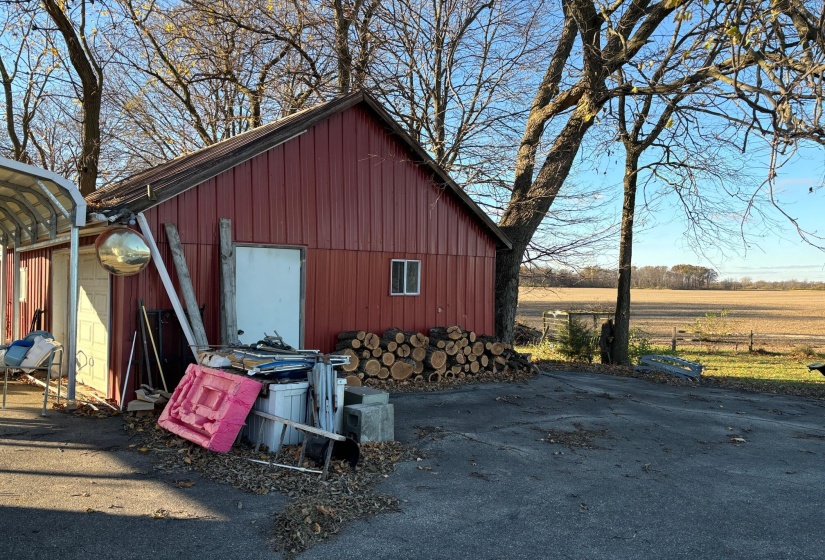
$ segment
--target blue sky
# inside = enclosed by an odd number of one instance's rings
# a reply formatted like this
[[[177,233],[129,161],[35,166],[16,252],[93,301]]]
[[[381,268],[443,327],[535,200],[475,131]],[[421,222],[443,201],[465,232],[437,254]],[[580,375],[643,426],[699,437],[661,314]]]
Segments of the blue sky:
[[[645,210],[646,193],[641,184],[637,202],[637,211],[632,262],[636,266],[673,266],[677,264],[691,264],[709,267],[717,271],[720,279],[749,277],[753,280],[777,281],[794,279],[802,281],[825,282],[825,252],[804,242],[792,223],[767,201],[771,191],[766,187],[758,188],[767,178],[769,158],[766,150],[756,150],[747,154],[730,156],[741,157],[744,171],[739,177],[745,192],[759,191],[765,215],[755,214],[743,224],[740,215],[729,215],[728,226],[740,233],[720,239],[711,235],[702,237],[699,248],[688,239],[686,220],[678,202],[672,195],[653,200],[651,211]],[[800,149],[779,167],[773,190],[774,198],[784,212],[796,220],[801,228],[812,234],[811,240],[825,247],[825,147],[809,146]],[[595,190],[610,198],[608,207],[603,209],[611,220],[618,220],[621,213],[621,193],[623,154],[620,147],[611,157],[597,156],[593,164],[589,156],[582,156],[583,163],[570,177],[578,185]],[[618,235],[607,249],[598,249],[594,260],[578,264],[616,268],[618,259]]]
[[[655,223],[639,231],[635,238],[633,260],[635,266],[672,265],[683,263],[712,267],[719,273],[719,279],[749,277],[755,280],[774,281],[792,279],[814,281],[825,281],[825,252],[803,242],[792,224],[777,211],[770,212],[777,223],[767,228],[764,220],[756,219],[744,226],[745,233],[754,237],[747,245],[740,238],[730,247],[720,248],[717,240],[708,239],[704,249],[705,255],[698,255],[685,243],[683,219],[675,208],[663,206],[661,212],[651,218]],[[774,194],[785,212],[797,220],[802,228],[825,237],[825,148],[810,148],[802,150],[780,169],[775,183]],[[754,169],[756,174],[765,177],[766,160],[756,158],[748,164]],[[825,245],[825,240],[819,240],[820,245]]]

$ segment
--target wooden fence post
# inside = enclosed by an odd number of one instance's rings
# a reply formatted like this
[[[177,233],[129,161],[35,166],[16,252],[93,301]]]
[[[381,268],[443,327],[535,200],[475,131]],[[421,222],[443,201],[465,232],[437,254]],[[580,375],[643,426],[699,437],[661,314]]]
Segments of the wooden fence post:
[[[671,348],[672,352],[675,352],[677,347],[677,342],[676,338],[677,334],[677,330],[675,326],[672,329],[672,333]]]
[[[751,329],[749,336],[749,352],[753,352],[753,332]]]

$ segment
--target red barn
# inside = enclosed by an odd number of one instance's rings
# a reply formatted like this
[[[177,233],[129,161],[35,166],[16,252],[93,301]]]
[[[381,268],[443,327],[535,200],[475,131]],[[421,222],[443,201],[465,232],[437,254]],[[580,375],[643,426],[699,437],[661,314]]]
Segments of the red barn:
[[[509,241],[488,217],[368,94],[355,93],[298,113],[140,173],[119,184],[100,189],[87,198],[89,216],[98,218],[81,231],[79,323],[78,327],[78,378],[119,399],[133,335],[139,329],[136,310],[140,299],[151,309],[169,309],[170,301],[154,266],[130,277],[109,277],[82,246],[89,246],[107,223],[133,223],[144,216],[172,277],[176,277],[163,224],[174,223],[177,227],[210,344],[221,342],[219,220],[231,219],[236,265],[237,320],[243,342],[255,341],[276,329],[289,344],[326,351],[333,349],[338,331],[357,329],[379,332],[391,327],[422,331],[434,326],[457,324],[480,333],[493,333],[495,251],[509,247]],[[21,265],[28,267],[29,300],[21,311],[21,322],[36,308],[54,309],[42,327],[65,334],[65,302],[66,250],[58,246],[21,253]]]

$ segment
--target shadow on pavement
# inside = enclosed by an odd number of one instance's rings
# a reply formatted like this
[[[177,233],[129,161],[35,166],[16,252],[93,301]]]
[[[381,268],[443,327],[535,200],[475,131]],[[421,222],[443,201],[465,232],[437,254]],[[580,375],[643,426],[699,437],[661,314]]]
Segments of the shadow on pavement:
[[[163,473],[153,468],[149,457],[139,452],[124,430],[122,417],[86,418],[49,410],[47,417],[41,417],[42,389],[15,381],[10,383],[6,410],[0,411],[0,524],[3,528],[0,540],[0,558],[16,559],[72,558],[235,558],[268,559],[281,557],[270,550],[267,542],[274,514],[286,504],[286,497],[275,494],[261,496],[242,492],[227,485],[221,485],[192,473]],[[186,478],[192,484],[184,489],[176,486],[175,481]]]

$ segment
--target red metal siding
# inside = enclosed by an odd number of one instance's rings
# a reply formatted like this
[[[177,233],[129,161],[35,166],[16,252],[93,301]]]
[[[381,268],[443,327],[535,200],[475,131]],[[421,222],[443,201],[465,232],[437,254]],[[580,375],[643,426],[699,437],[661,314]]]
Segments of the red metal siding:
[[[353,109],[318,125],[300,137],[255,158],[218,177],[217,198],[211,202],[226,217],[238,216],[234,232],[238,241],[247,242],[301,245],[325,249],[402,251],[416,253],[427,252],[474,256],[495,256],[495,244],[452,196],[431,185],[428,175],[412,163],[402,146],[360,108]],[[235,200],[235,210],[222,211],[227,198]],[[265,183],[255,177],[269,177],[267,189],[249,187]],[[258,223],[267,219],[274,224],[268,231]],[[247,224],[251,221],[256,224],[253,229]]]
[[[51,278],[50,274],[51,268],[50,256],[52,249],[40,249],[33,251],[23,252],[20,256],[20,269],[27,269],[27,290],[26,299],[20,303],[20,331],[21,336],[25,335],[29,329],[34,311],[38,308],[44,310],[43,328],[48,331],[51,327],[51,316],[50,309],[51,301],[50,294]],[[10,317],[13,309],[9,307],[8,312]],[[8,284],[11,288],[13,280]],[[10,262],[14,255],[10,255]]]
[[[266,152],[145,213],[173,280],[177,282],[162,223],[175,222],[179,230],[198,301],[206,306],[204,321],[209,341],[219,340],[219,298],[218,219],[231,218],[235,242],[307,247],[305,318],[305,347],[331,351],[339,331],[357,328],[378,332],[391,327],[425,331],[432,326],[456,324],[484,333],[493,332],[493,281],[496,244],[454,196],[432,184],[429,174],[413,163],[410,153],[365,110],[357,106],[311,128],[302,135]],[[143,299],[149,309],[171,307],[153,266],[137,276],[113,280],[113,317],[119,318],[112,334],[112,370],[124,373],[135,322],[137,299]],[[421,296],[390,296],[390,261],[395,258],[421,260]]]
[[[495,264],[493,258],[485,258],[474,261],[463,256],[373,252],[348,255],[346,251],[308,250],[307,258],[308,276],[316,279],[332,266],[338,268],[335,276],[361,278],[360,269],[369,270],[371,281],[318,283],[308,287],[306,333],[306,345],[311,348],[330,349],[338,332],[354,328],[377,332],[396,326],[404,329],[425,331],[433,326],[455,324],[480,332],[491,332],[493,295],[482,291],[485,285],[492,286],[483,279],[485,275],[492,279]],[[394,258],[407,258],[421,260],[422,272],[421,296],[389,296],[390,270],[389,261]],[[453,286],[451,290],[442,291],[441,286]],[[459,278],[469,279],[469,283],[454,276],[459,270]],[[460,272],[465,269],[469,270],[464,276]],[[471,279],[469,269],[474,271]]]
[[[305,245],[313,247],[318,246],[318,229],[317,225],[319,221],[317,200],[315,187],[316,183],[316,175],[314,134],[304,134],[296,139],[299,146],[300,159],[298,166],[300,173],[299,181],[301,229],[302,239]]]
[[[113,327],[110,336],[111,351],[110,368],[119,379],[125,375],[132,338],[139,326],[137,322],[137,308],[139,300],[143,300],[147,309],[171,309],[171,303],[160,281],[156,268],[152,265],[138,275],[127,277],[112,277],[112,307]],[[216,244],[205,244],[183,243],[183,248],[199,303],[206,306],[204,310],[204,324],[209,341],[219,340],[219,268]],[[155,211],[146,214],[161,254],[178,293],[178,283],[162,224],[157,222]],[[140,384],[134,371],[130,383],[132,391]],[[165,221],[176,221],[173,217],[167,216]],[[109,385],[119,388],[120,382]],[[114,397],[121,398],[117,391]]]
[[[20,267],[28,269],[27,276],[27,294],[26,301],[20,303],[19,333],[24,336],[28,331],[34,311],[39,308],[44,311],[42,326],[44,330],[52,330],[51,295],[51,256],[54,251],[69,248],[67,244],[30,251],[21,252]],[[14,255],[12,251],[8,251],[6,261],[6,266],[2,272],[6,279],[6,292],[5,296],[6,316],[5,325],[2,326],[2,336],[6,342],[12,339],[13,305],[14,284],[17,278],[17,273],[13,268]],[[95,237],[82,237],[79,242],[80,247],[93,245]]]

